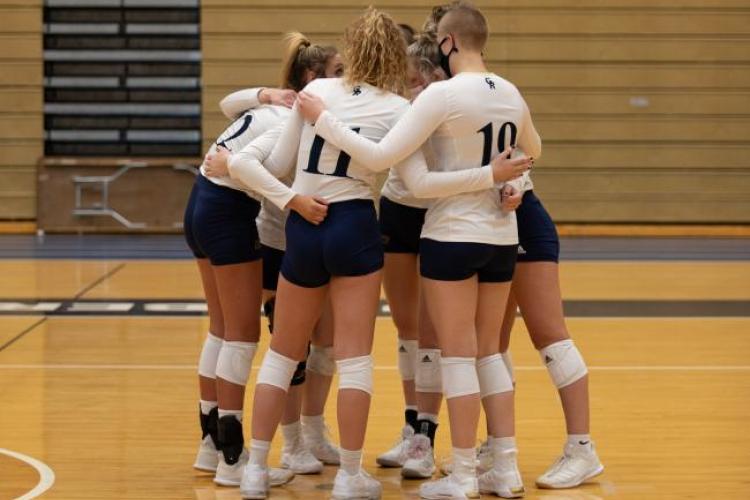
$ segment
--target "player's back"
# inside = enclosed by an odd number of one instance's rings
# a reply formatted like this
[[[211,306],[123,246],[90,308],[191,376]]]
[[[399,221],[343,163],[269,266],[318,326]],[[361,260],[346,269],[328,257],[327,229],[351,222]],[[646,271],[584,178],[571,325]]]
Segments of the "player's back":
[[[431,169],[438,171],[451,171],[480,167],[487,164],[509,145],[515,144],[519,134],[525,124],[525,103],[517,89],[509,82],[492,73],[460,73],[451,79],[433,84],[424,91],[428,98],[444,101],[447,109],[444,120],[431,136],[431,143],[435,156]],[[500,207],[500,198],[498,189],[461,194],[435,200],[427,215],[422,236],[441,241],[463,241],[505,245],[517,243],[517,232],[514,212],[503,213]]]
[[[245,146],[267,131],[278,126],[289,117],[290,109],[281,106],[267,105],[262,105],[244,113],[230,124],[219,136],[209,149],[209,151],[215,151],[218,144],[234,152],[241,151]],[[222,177],[205,177],[212,182],[219,185],[246,192],[255,198],[260,198],[258,194],[248,190],[246,186],[228,176]],[[205,176],[205,169],[201,164],[201,171]]]
[[[315,134],[314,127],[306,123],[302,130],[297,161],[296,175],[293,189],[302,194],[322,196],[330,202],[335,202],[353,199],[373,199],[376,182],[376,174],[336,147]],[[409,104],[406,99],[368,84],[350,85],[340,78],[316,79],[308,85],[305,90],[322,98],[327,108],[344,123],[363,137],[378,142],[385,136],[399,118],[408,108]]]

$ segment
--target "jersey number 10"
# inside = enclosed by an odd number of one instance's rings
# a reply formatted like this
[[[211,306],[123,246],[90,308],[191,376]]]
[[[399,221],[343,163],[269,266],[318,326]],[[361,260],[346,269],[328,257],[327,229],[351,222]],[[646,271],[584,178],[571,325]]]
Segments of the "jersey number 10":
[[[504,122],[500,128],[498,135],[498,151],[501,152],[506,148],[506,130],[510,129],[510,140],[508,145],[515,147],[517,135],[517,128],[515,124],[511,122]],[[493,126],[491,122],[476,132],[484,134],[484,145],[483,150],[482,165],[488,165],[491,159],[492,147]]]
[[[339,154],[335,168],[333,172],[328,174],[319,171],[319,166],[320,158],[325,141],[322,137],[316,134],[311,147],[308,165],[303,171],[313,174],[326,175],[348,178],[347,173],[351,158],[348,154],[342,151]],[[360,128],[352,128],[354,132],[359,133]]]

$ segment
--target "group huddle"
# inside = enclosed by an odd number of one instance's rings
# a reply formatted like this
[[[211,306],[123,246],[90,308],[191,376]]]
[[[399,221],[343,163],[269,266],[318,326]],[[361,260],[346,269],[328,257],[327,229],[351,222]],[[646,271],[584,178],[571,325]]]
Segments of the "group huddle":
[[[221,100],[222,112],[233,121],[210,148],[198,174],[185,214],[185,237],[198,262],[211,324],[199,361],[201,443],[194,467],[215,473],[216,484],[239,487],[243,498],[267,498],[271,487],[285,485],[297,474],[319,474],[326,465],[338,465],[332,498],[380,498],[382,485],[362,468],[362,453],[373,385],[372,343],[382,285],[398,332],[397,353],[405,403],[405,423],[397,444],[376,458],[381,467],[400,467],[404,478],[424,479],[419,494],[426,499],[475,498],[484,493],[512,499],[524,496],[515,442],[513,369],[508,348],[511,328],[518,309],[560,395],[569,434],[562,454],[535,483],[542,488],[573,488],[604,471],[589,435],[588,369],[564,325],[558,274],[559,240],[552,220],[534,193],[529,171],[542,146],[524,98],[513,84],[486,69],[482,55],[488,40],[488,24],[480,11],[466,1],[435,7],[419,32],[395,23],[389,15],[371,8],[345,29],[341,55],[335,47],[315,45],[299,32],[287,35],[279,88],[242,89]],[[249,445],[246,449],[242,422],[245,391],[260,334],[260,308],[267,315],[272,336],[256,379]],[[441,400],[446,399],[452,446],[451,459],[437,480],[434,450]],[[330,441],[323,415],[333,373],[338,373],[338,447]],[[269,446],[280,423],[283,436],[281,468],[268,467]],[[481,405],[485,409],[487,440],[476,450]],[[388,175],[379,194],[378,174],[382,172]]]

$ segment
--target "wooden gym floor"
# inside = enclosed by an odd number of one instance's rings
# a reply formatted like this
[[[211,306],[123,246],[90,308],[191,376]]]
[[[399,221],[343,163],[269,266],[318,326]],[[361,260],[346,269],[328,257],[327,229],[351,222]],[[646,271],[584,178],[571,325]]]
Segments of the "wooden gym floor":
[[[43,497],[64,499],[157,498],[238,499],[238,489],[214,487],[210,476],[190,469],[199,437],[196,414],[197,396],[195,363],[208,324],[199,307],[201,292],[197,272],[191,260],[151,260],[0,259],[0,499],[13,498],[51,486]],[[512,350],[517,368],[517,424],[521,469],[529,498],[592,500],[602,498],[748,498],[750,463],[750,309],[750,261],[672,261],[563,261],[562,268],[564,297],[583,312],[569,319],[569,327],[590,365],[593,433],[606,472],[591,483],[574,490],[545,491],[534,488],[534,480],[559,454],[564,438],[563,420],[555,392],[531,345],[521,320],[514,331]],[[394,347],[395,330],[389,316],[378,318],[375,347],[376,387],[365,449],[365,467],[384,483],[384,498],[417,498],[418,481],[401,481],[397,470],[377,469],[373,459],[397,438],[403,410]],[[327,468],[323,476],[298,476],[289,486],[272,491],[272,498],[328,498],[335,468]],[[437,446],[440,459],[449,451],[447,419],[443,410]],[[335,398],[331,398],[326,414],[335,438]],[[271,461],[278,461],[277,441]]]

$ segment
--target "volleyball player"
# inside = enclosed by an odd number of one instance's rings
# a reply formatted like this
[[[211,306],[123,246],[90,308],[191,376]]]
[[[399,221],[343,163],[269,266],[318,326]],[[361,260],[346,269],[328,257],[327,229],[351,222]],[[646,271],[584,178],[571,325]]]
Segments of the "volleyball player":
[[[203,165],[191,194],[185,214],[185,237],[197,260],[208,306],[210,327],[199,361],[200,401],[200,419],[203,435],[195,465],[199,469],[216,472],[215,481],[220,485],[234,486],[239,484],[242,468],[247,459],[242,432],[242,411],[245,387],[259,336],[259,314],[261,302],[261,256],[255,219],[260,209],[259,196],[228,177],[208,179]],[[281,106],[264,106],[244,113],[221,134],[211,149],[216,149],[217,145],[240,149],[252,139],[281,123],[289,113],[288,108]],[[319,71],[336,52],[319,46],[304,48],[296,47],[287,54],[285,80],[293,90],[300,90],[305,82],[294,83],[298,73]],[[313,221],[325,214],[326,207],[308,196],[294,194],[289,198],[287,206]],[[275,470],[274,483],[288,481],[292,476]]]
[[[392,168],[381,192],[379,219],[384,241],[385,260],[383,285],[398,334],[398,364],[405,400],[405,422],[399,441],[389,450],[377,457],[377,464],[386,467],[402,467],[401,474],[407,478],[430,478],[435,470],[434,443],[442,394],[439,377],[432,376],[438,363],[439,352],[436,335],[419,292],[419,271],[418,264],[419,240],[429,200],[418,198],[411,194],[396,169]],[[442,10],[436,7],[408,49],[408,83],[410,98],[414,98],[432,82],[445,79],[445,74],[440,67],[435,33]],[[429,140],[422,148],[429,166],[434,162]]]
[[[374,497],[380,496],[380,484],[361,469],[362,447],[372,389],[372,360],[370,356],[375,316],[377,311],[383,255],[373,202],[374,174],[313,135],[312,129],[294,110],[279,137],[266,141],[256,140],[229,161],[233,175],[253,185],[253,175],[260,175],[259,161],[278,177],[283,177],[296,161],[295,191],[311,193],[330,202],[326,221],[320,225],[308,224],[292,212],[287,222],[287,247],[278,288],[275,333],[259,373],[255,396],[250,460],[243,476],[240,491],[245,498],[264,498],[268,487],[267,455],[295,366],[304,357],[308,337],[329,290],[334,312],[334,347],[339,376],[338,418],[341,441],[341,466],[335,479],[333,493],[335,498]],[[398,29],[389,16],[371,9],[346,31],[347,75],[346,80],[330,79],[313,81],[307,88],[320,94],[365,136],[374,139],[381,138],[409,103],[391,92],[404,93],[405,54]],[[433,194],[474,189],[488,189],[494,182],[493,169],[487,168],[428,176],[421,153],[417,152],[405,162],[404,175],[413,179],[418,193]],[[505,172],[514,175],[527,168],[526,162],[507,161]],[[276,205],[281,205],[288,195],[282,190],[266,194]]]
[[[281,460],[282,466],[298,474],[313,474],[322,472],[324,464],[339,464],[338,448],[330,442],[323,414],[332,378],[332,326],[330,307],[326,307],[315,330],[308,360],[300,363],[293,377],[281,423],[282,434],[284,438]],[[286,244],[284,230],[288,211],[280,209],[264,198],[256,222],[260,239],[263,265],[263,308],[269,323],[269,331],[273,331],[275,296],[281,264]],[[259,106],[263,98],[269,100],[276,99],[291,108],[297,93],[289,89],[248,89],[236,92],[223,99],[220,104],[223,114],[233,118],[238,112]],[[344,73],[340,55],[337,54],[329,59],[325,69],[325,77],[337,77]],[[205,165],[208,176],[228,176],[225,166],[221,167],[209,154]],[[303,35],[296,33],[289,36],[297,38],[296,46],[306,42]],[[291,185],[293,177],[289,176],[281,180],[287,185]]]
[[[512,285],[511,294],[502,328],[500,350],[507,353],[517,306],[519,308],[532,341],[548,371],[552,382],[557,387],[564,412],[568,436],[561,456],[535,481],[539,488],[569,488],[577,486],[601,473],[604,469],[595,450],[589,429],[589,404],[587,368],[582,356],[570,337],[564,319],[559,279],[559,240],[553,221],[533,190],[531,179],[526,175],[517,191],[524,197],[516,212],[520,242],[517,269]]]
[[[500,210],[500,193],[495,189],[441,198],[433,203],[427,212],[420,248],[420,270],[429,312],[437,331],[441,350],[442,383],[449,410],[453,448],[453,472],[448,477],[421,485],[420,495],[425,498],[464,498],[477,496],[480,490],[508,497],[523,496],[523,486],[517,469],[512,410],[513,387],[510,375],[498,350],[499,334],[502,318],[496,311],[505,309],[514,267],[518,239],[515,214]],[[462,2],[452,5],[437,26],[442,67],[451,79],[432,84],[415,99],[411,108],[378,144],[354,134],[330,112],[322,112],[322,103],[303,92],[298,100],[307,119],[315,122],[315,133],[341,148],[357,160],[373,168],[398,161],[410,154],[430,136],[439,170],[453,170],[486,163],[509,143],[518,145],[528,154],[537,157],[541,150],[541,141],[532,124],[528,108],[515,86],[486,70],[481,54],[487,41],[488,30],[485,17],[475,8]],[[480,398],[488,416],[494,459],[493,468],[477,480],[474,445],[479,414]]]

